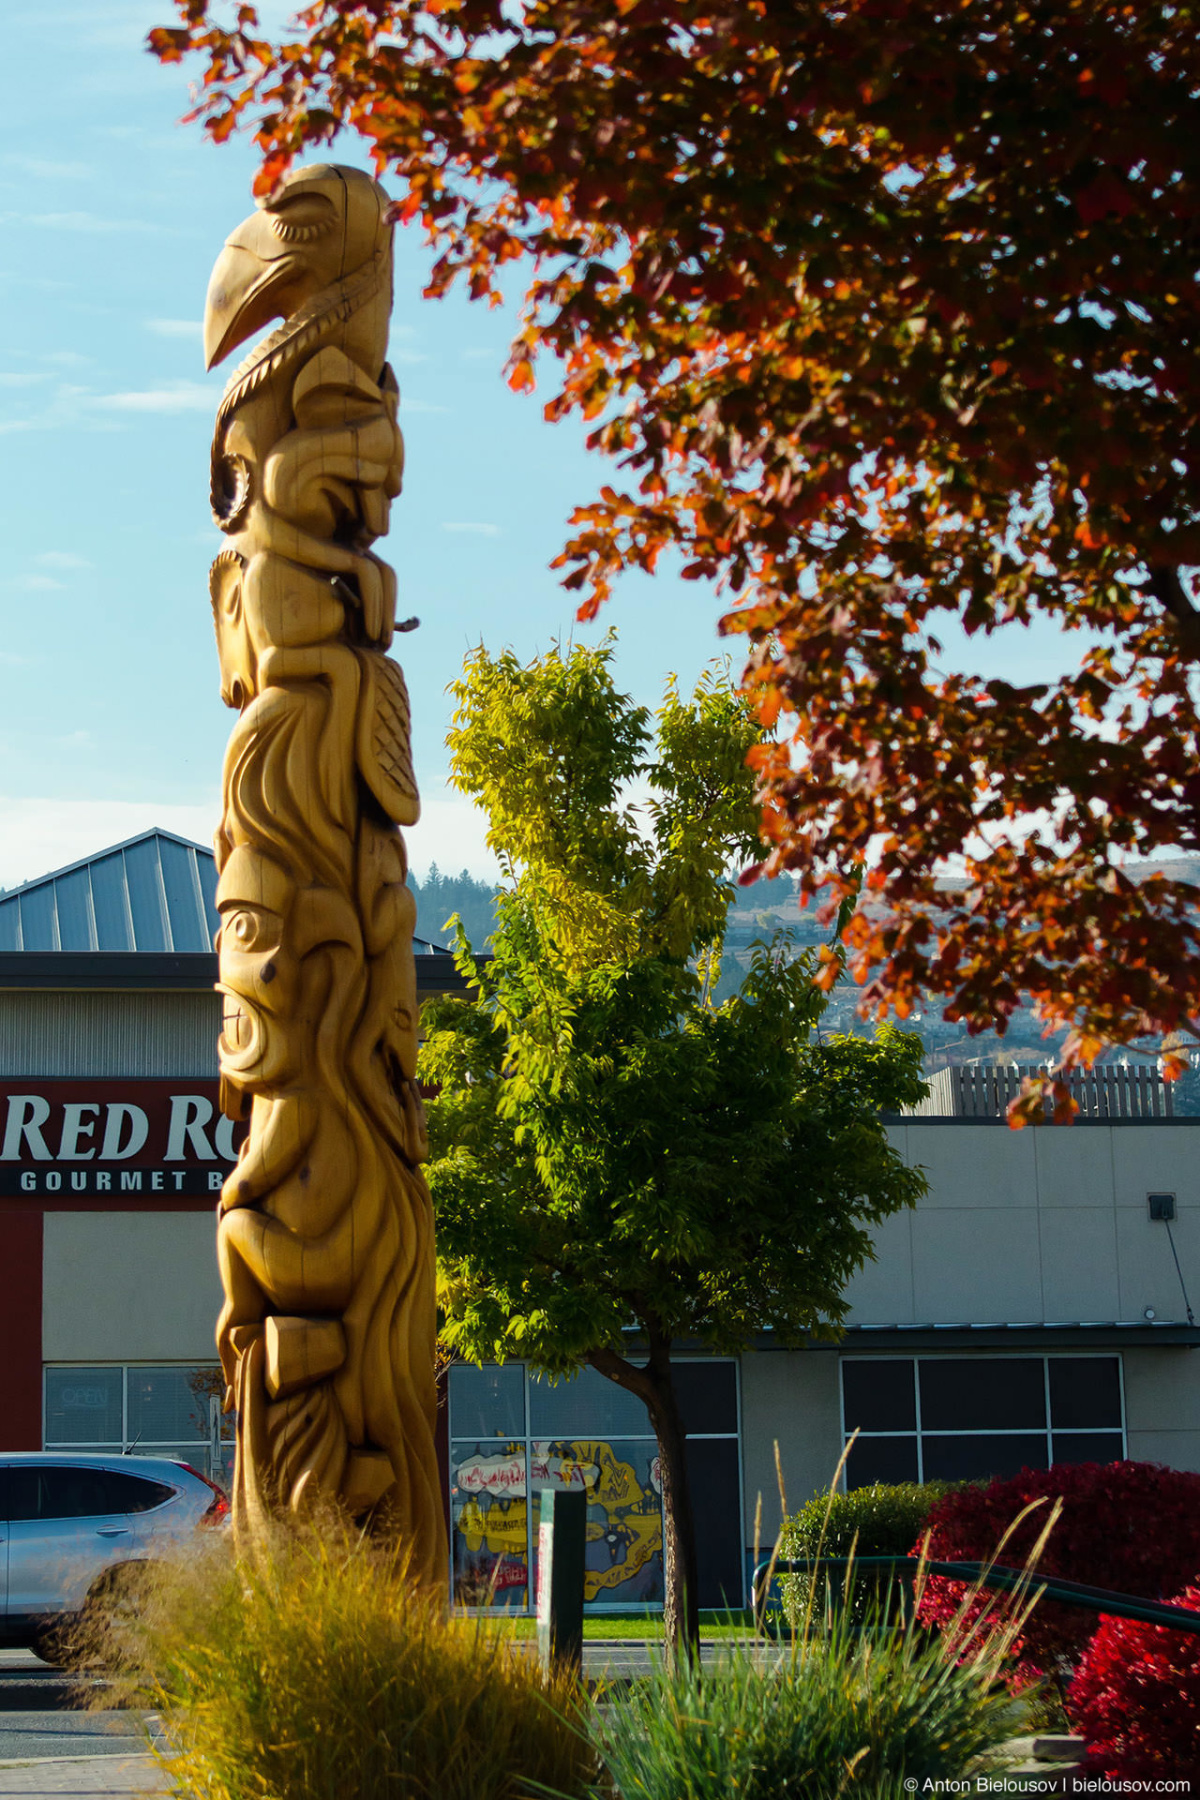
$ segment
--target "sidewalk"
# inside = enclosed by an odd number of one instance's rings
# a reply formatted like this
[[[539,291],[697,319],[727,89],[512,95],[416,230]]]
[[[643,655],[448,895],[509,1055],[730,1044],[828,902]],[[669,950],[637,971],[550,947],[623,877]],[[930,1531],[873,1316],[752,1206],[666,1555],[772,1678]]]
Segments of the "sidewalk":
[[[140,1795],[165,1796],[172,1792],[167,1778],[149,1753],[136,1754],[50,1758],[0,1763],[0,1795],[19,1795],[31,1800],[62,1795],[85,1797]]]

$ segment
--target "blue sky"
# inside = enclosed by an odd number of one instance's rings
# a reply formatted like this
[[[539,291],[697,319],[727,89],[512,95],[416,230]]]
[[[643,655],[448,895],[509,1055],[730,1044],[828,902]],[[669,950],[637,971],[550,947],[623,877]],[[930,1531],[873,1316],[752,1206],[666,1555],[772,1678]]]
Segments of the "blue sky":
[[[171,22],[165,0],[56,0],[5,9],[6,109],[0,144],[0,503],[5,551],[0,578],[0,885],[10,886],[157,823],[207,842],[217,818],[221,753],[233,717],[220,704],[205,571],[220,542],[207,508],[207,447],[224,371],[205,376],[198,337],[208,274],[226,235],[249,211],[254,158],[246,142],[216,148],[176,121],[187,105],[187,73],[159,67],[141,48],[149,26]],[[400,615],[418,614],[422,628],[397,643],[414,701],[414,745],[426,816],[409,837],[413,866],[489,871],[479,817],[446,787],[447,688],[475,642],[531,655],[569,632],[586,641],[617,627],[619,679],[641,702],[654,703],[670,670],[688,682],[722,649],[715,630],[721,604],[712,591],[671,578],[627,577],[598,625],[580,626],[548,565],[562,544],[568,512],[613,476],[611,466],[585,452],[577,424],[546,425],[539,395],[513,396],[500,375],[513,314],[452,298],[421,299],[429,255],[413,229],[399,233],[391,358],[400,383],[408,460],[405,487],[383,550],[398,571]],[[987,668],[1030,678],[1060,658],[1051,633],[988,649]],[[334,156],[367,166],[358,141],[345,140]]]

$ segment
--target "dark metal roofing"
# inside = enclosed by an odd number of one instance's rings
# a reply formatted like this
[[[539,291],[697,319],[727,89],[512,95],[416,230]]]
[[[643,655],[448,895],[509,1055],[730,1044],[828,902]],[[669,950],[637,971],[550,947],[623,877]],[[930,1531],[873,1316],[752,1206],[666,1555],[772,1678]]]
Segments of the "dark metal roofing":
[[[0,953],[63,952],[211,954],[213,937],[219,922],[215,908],[216,870],[212,851],[158,827],[31,882],[0,898]]]
[[[180,991],[213,990],[218,978],[218,960],[215,953],[25,952],[0,952],[0,991]],[[418,942],[415,964],[419,1000],[443,993],[466,994],[470,986],[457,969],[450,954],[432,949],[423,954]]]
[[[97,955],[110,958],[151,955],[160,958],[210,958],[219,921],[215,903],[217,876],[213,850],[156,827],[129,840],[32,881],[0,897],[0,964],[8,965],[11,955]],[[130,966],[120,981],[85,979],[79,985],[162,986],[162,980],[142,978]],[[415,938],[413,948],[418,957],[450,957],[444,947]],[[190,985],[211,986],[207,962],[202,976],[197,965]],[[95,977],[117,975],[117,964],[97,967]],[[183,974],[182,968],[162,967],[160,975]],[[35,985],[53,985],[66,970],[57,970],[52,981]]]

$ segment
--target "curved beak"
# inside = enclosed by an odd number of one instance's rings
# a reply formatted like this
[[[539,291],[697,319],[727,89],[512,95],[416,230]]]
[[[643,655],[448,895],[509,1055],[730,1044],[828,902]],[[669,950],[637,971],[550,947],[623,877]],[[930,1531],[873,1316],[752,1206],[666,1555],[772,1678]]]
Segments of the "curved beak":
[[[271,246],[276,255],[264,259],[252,246],[238,241],[241,231],[227,242],[214,267],[207,291],[204,320],[204,353],[208,370],[271,320],[286,313],[285,292],[297,271],[294,257],[280,253],[277,244]]]

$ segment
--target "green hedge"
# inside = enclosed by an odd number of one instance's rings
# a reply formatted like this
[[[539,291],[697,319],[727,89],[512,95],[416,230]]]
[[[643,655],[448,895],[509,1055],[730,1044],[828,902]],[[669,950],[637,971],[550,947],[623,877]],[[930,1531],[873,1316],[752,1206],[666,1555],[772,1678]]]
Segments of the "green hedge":
[[[820,1555],[832,1557],[890,1555],[907,1555],[920,1538],[934,1503],[958,1484],[935,1482],[924,1484],[876,1484],[837,1494],[817,1493],[799,1512],[784,1522],[778,1539],[777,1560],[782,1562]],[[810,1584],[814,1578],[819,1584],[814,1604],[823,1606],[827,1587],[840,1597],[844,1580],[843,1570],[830,1570],[827,1576],[780,1575],[779,1584],[785,1614],[793,1627],[802,1619],[809,1603]],[[883,1571],[854,1581],[850,1598],[850,1619],[859,1624],[876,1607],[892,1612],[902,1591]]]

